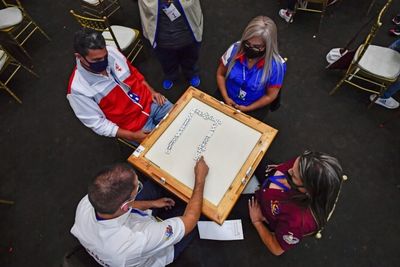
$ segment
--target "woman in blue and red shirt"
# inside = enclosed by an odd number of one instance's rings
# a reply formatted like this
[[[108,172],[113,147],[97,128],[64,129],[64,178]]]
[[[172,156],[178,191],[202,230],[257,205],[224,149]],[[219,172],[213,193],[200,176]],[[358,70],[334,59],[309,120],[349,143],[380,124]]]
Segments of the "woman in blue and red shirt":
[[[298,157],[285,163],[275,166],[269,165],[266,172],[267,179],[262,182],[261,190],[256,191],[255,198],[249,199],[249,211],[251,220],[258,233],[263,242],[274,255],[279,255],[298,244],[303,237],[314,234],[325,226],[328,217],[333,208],[338,195],[342,178],[342,169],[337,159],[323,153],[307,151]]]

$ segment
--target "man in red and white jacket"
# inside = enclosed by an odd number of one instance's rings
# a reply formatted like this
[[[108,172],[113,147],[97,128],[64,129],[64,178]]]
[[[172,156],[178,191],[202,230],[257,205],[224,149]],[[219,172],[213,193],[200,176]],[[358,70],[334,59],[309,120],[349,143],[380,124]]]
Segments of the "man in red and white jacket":
[[[68,89],[67,98],[76,115],[82,123],[101,136],[118,137],[135,142],[140,143],[146,136],[164,117],[172,107],[171,103],[162,95],[154,90],[145,80],[142,74],[114,47],[106,46],[105,41],[101,33],[88,29],[82,29],[75,34],[74,41],[74,47],[76,59],[76,66],[70,78]]]

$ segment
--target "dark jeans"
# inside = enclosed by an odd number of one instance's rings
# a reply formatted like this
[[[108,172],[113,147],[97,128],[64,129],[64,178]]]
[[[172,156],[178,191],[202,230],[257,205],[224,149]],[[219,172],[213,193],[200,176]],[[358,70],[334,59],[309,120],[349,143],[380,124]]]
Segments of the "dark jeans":
[[[179,77],[179,67],[181,67],[183,74],[188,81],[194,76],[199,74],[199,69],[197,63],[199,57],[200,43],[193,43],[178,49],[168,48],[156,47],[154,51],[156,56],[161,64],[165,77],[163,78],[173,81],[177,80]]]
[[[137,195],[136,200],[155,200],[164,197],[171,197],[171,194],[150,180],[146,179],[143,183],[143,188],[141,192]],[[186,203],[180,200],[174,198],[175,202],[175,206],[171,210],[159,209],[153,209],[153,216],[156,216],[164,220],[174,217],[182,216],[186,207]],[[196,234],[196,231],[193,231],[184,237],[183,237],[181,241],[174,245],[174,261],[178,257],[194,238]]]

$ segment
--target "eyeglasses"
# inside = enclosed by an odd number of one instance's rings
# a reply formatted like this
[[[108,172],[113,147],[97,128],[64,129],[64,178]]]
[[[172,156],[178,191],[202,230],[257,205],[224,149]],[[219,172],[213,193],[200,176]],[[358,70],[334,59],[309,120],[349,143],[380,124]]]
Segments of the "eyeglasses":
[[[265,46],[263,45],[253,45],[248,41],[247,40],[243,42],[244,46],[248,48],[253,49],[255,51],[259,52],[264,50],[265,48]]]
[[[138,194],[142,191],[143,187],[143,184],[139,181],[138,180],[138,185],[136,194],[132,196],[131,196],[125,201],[124,202],[121,206],[120,208],[122,209],[131,202],[135,200]]]

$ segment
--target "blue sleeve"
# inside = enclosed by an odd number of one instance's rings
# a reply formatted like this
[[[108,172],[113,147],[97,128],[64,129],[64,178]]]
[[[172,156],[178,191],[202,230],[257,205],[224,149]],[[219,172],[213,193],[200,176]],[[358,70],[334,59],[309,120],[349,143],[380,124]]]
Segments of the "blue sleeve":
[[[282,86],[284,77],[286,70],[286,63],[284,62],[278,62],[275,60],[273,60],[271,66],[270,74],[271,73],[267,83],[267,88],[279,88]]]

